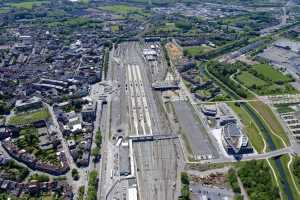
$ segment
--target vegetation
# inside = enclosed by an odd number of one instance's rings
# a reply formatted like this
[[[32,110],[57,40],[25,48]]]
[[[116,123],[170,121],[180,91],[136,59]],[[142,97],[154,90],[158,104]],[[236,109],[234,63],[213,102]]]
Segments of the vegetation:
[[[228,53],[234,50],[247,45],[249,44],[249,42],[247,38],[243,38],[243,39],[233,41],[226,44],[220,47],[210,51],[202,53],[202,54],[195,56],[196,59],[211,59],[221,55],[225,53]]]
[[[253,160],[253,161],[241,163],[239,168],[238,169],[238,175],[240,178],[251,200],[268,199],[274,199],[272,200],[280,199],[279,191],[277,187],[274,183],[272,179],[272,175],[270,170],[266,162],[267,161],[259,161]]]
[[[270,126],[267,126],[267,125],[260,115],[258,115],[254,108],[248,103],[240,103],[241,107],[246,111],[256,124],[260,131],[266,139],[269,148],[273,150],[277,149],[282,147],[282,143],[275,138],[274,137],[270,130]],[[283,176],[281,176],[281,181],[279,182],[280,188],[283,192],[284,193],[285,193],[287,189],[282,185],[286,183],[288,188],[291,188],[288,186],[292,184],[288,180],[290,179],[285,178],[286,176],[285,174],[289,172],[286,169],[286,163],[281,164],[283,163],[282,162],[275,164],[274,160],[270,160],[271,164],[275,170],[276,175],[278,178],[278,169],[282,168],[284,169]],[[233,99],[240,99],[240,97],[231,89],[213,76],[206,70],[207,75],[216,81]],[[255,177],[251,178],[249,178],[249,181],[255,179]],[[273,143],[274,138],[276,141],[274,142]]]
[[[101,151],[99,147],[95,147],[93,148],[91,153],[94,158],[93,159],[94,162],[97,162],[99,160],[101,153]]]
[[[14,142],[14,144],[18,146],[21,149],[25,149],[28,153],[32,153],[33,154],[40,160],[44,162],[47,162],[55,165],[59,165],[60,163],[59,159],[58,158],[57,153],[55,149],[42,150],[39,146],[39,138],[37,129],[32,127],[28,127],[30,128],[25,128],[20,131],[20,137],[17,138]]]
[[[228,172],[228,173],[227,177],[230,185],[235,193],[241,193],[241,192],[238,181],[237,177],[236,172],[235,170],[231,168]]]
[[[102,134],[100,130],[101,129],[97,130],[95,138],[95,142],[97,147],[101,148],[102,140]]]
[[[35,173],[36,174],[31,175],[29,179],[31,181],[45,182],[49,182],[50,179],[48,175]]]
[[[191,46],[193,47],[188,47],[184,48],[184,52],[183,50],[184,56],[193,57],[194,57],[205,52],[207,52],[212,49],[213,48],[211,48],[207,46]]]
[[[295,169],[294,167],[298,168],[295,165],[295,161],[299,159],[299,157],[294,157],[293,160],[292,164],[290,166],[291,172],[290,174],[290,170],[288,168],[288,164],[290,161],[290,155],[284,155],[280,157],[280,162],[282,163],[284,171],[286,175],[286,178],[290,187],[292,195],[293,195],[294,199],[299,199],[300,197],[299,192],[298,194],[297,187],[298,189],[300,185],[298,180],[299,180],[296,175],[294,169]],[[293,177],[296,183],[296,188],[292,178],[293,180]]]
[[[275,107],[278,113],[283,113],[294,112],[295,110],[288,105],[286,104],[281,104],[279,105],[275,105]]]
[[[239,103],[228,103],[228,104],[238,116],[244,126],[244,128],[251,143],[257,152],[262,153],[264,146],[264,142],[262,136],[260,135],[259,130],[257,127],[257,126],[253,120],[249,115]]]
[[[71,172],[73,180],[74,179],[75,180],[79,180],[80,176],[78,170],[75,168],[73,168]]]
[[[182,200],[189,200],[190,198],[189,182],[189,177],[187,173],[185,172],[181,172],[181,182],[182,186],[181,191],[181,195],[179,199]]]
[[[222,63],[211,61],[207,63],[207,68],[210,73],[211,73],[221,81],[227,86],[233,90],[240,96],[243,98],[251,97],[251,95],[243,88],[238,84],[231,80],[230,76],[237,72],[237,67],[238,69],[241,64],[240,63],[232,64],[234,65]]]
[[[227,18],[223,20],[223,23],[226,25],[233,26],[245,31],[249,32],[258,31],[265,27],[267,25],[276,22],[273,17],[271,13],[265,12],[254,12],[256,13],[251,13],[246,15],[236,16],[231,18]],[[255,4],[257,3],[257,0],[254,2],[256,3],[252,2]]]
[[[49,111],[45,108],[35,111],[18,114],[15,115],[10,118],[9,123],[9,124],[20,125],[32,124],[34,122],[42,120],[47,120],[50,116]]]
[[[79,187],[78,192],[77,200],[84,200],[84,194],[85,188],[83,185]]]
[[[33,7],[34,6],[38,6],[44,3],[46,3],[49,1],[25,1],[27,2],[12,3],[9,5],[13,8],[22,9],[30,9],[30,11]]]
[[[255,88],[259,87],[260,88],[266,86],[267,84],[266,82],[258,78],[252,74],[247,71],[244,71],[237,76],[237,80],[242,83],[248,88],[252,88],[256,87]]]
[[[262,79],[269,79],[273,82],[280,84],[286,82],[290,82],[294,80],[291,76],[287,76],[282,74],[282,73],[277,70],[276,70],[271,66],[267,64],[256,64],[258,65],[254,65],[253,68],[254,72],[253,73],[257,75],[262,77]]]
[[[300,183],[300,159],[298,156],[293,163],[293,167],[292,165],[293,169],[293,173],[297,179],[299,185]]]
[[[98,177],[97,171],[94,170],[89,173],[88,185],[87,198],[85,199],[90,200],[97,200],[97,193],[98,183],[98,179],[97,175]]]
[[[250,89],[256,93],[260,95],[270,95],[290,93],[294,93],[298,92],[288,83],[294,80],[291,76],[284,75],[280,71],[276,70],[271,66],[266,64],[256,64],[258,65],[244,67],[246,66],[242,66],[238,69],[242,71],[236,76],[237,80],[245,86]]]
[[[1,174],[2,174],[7,177],[7,179],[14,181],[16,181],[20,182],[24,180],[29,174],[29,170],[25,167],[22,166],[18,164],[13,160],[9,160],[6,164],[0,166],[0,170]]]
[[[109,11],[114,13],[119,14],[126,16],[130,15],[131,14],[137,14],[143,16],[147,16],[150,14],[147,12],[142,8],[126,5],[108,5],[110,6],[105,6],[101,7],[102,10]]]
[[[0,100],[0,115],[9,114],[10,113],[10,109],[9,108],[5,102]]]
[[[286,144],[287,145],[289,144],[289,140],[286,133],[273,112],[266,104],[260,101],[252,101],[254,102],[250,102],[250,103],[262,117],[266,122],[268,124],[270,129],[275,133],[281,137]],[[284,144],[283,144],[281,140],[280,140],[272,134],[271,135],[271,136],[277,148],[282,148]]]

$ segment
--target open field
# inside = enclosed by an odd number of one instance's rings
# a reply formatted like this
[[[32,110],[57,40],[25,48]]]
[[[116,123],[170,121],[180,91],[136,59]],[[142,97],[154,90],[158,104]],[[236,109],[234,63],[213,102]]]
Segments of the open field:
[[[145,16],[146,16],[150,15],[144,9],[137,7],[125,5],[111,5],[102,7],[100,8],[103,10],[112,12],[116,14],[126,15],[131,14],[137,14]]]
[[[275,133],[281,137],[288,146],[289,142],[289,141],[287,136],[283,128],[272,111],[267,105],[260,101],[253,101],[249,103],[256,109],[256,110],[264,119],[269,126],[270,129]],[[281,148],[283,145],[281,141],[280,140],[276,146],[277,146],[277,149],[280,144]],[[274,139],[278,137],[272,136]],[[276,139],[277,141],[279,140],[277,139]]]
[[[175,23],[165,23],[163,26],[159,27],[159,30],[163,32],[168,32],[177,31],[180,29],[178,28],[177,28]]]
[[[287,82],[291,81],[291,78],[287,76],[276,70],[269,65],[265,64],[258,64],[253,66],[254,70],[259,74],[260,74],[265,77],[270,79],[273,82],[281,81],[283,82]]]
[[[250,73],[246,71],[243,71],[242,73],[237,76],[237,80],[247,87],[248,88],[250,88],[254,86],[255,85],[259,87],[266,86],[267,84],[266,82],[256,77]]]
[[[244,67],[238,66],[238,69],[242,71],[234,78],[246,87],[254,92],[259,95],[266,95],[289,94],[299,93],[289,82],[293,81],[293,78],[283,74],[279,71],[266,64],[257,64],[250,67]]]
[[[34,5],[35,6],[38,6],[44,3],[46,3],[49,1],[28,1],[28,2],[12,3],[10,5],[11,7],[19,9],[32,9]]]
[[[184,49],[184,53],[186,56],[193,57],[197,55],[199,55],[206,52],[210,51],[212,48],[213,50],[213,48],[206,46],[193,46],[189,47],[185,47]]]
[[[9,123],[10,124],[22,125],[25,124],[30,124],[37,121],[48,119],[50,116],[50,115],[47,109],[40,109],[40,110],[18,114],[10,118]]]
[[[239,117],[244,126],[245,131],[246,129],[247,136],[248,136],[252,146],[256,149],[258,153],[262,153],[264,146],[263,138],[262,137],[259,132],[258,128],[257,128],[255,123],[251,118],[247,112],[240,106],[238,106],[233,103],[228,103],[228,104],[234,111]]]

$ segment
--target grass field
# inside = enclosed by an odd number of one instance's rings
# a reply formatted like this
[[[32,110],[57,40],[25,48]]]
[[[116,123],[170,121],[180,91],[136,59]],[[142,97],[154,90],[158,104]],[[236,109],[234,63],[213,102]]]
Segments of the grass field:
[[[112,5],[108,6],[104,6],[100,8],[103,10],[112,12],[116,14],[126,15],[131,14],[137,14],[145,16],[146,16],[150,15],[144,9],[137,7],[125,5]]]
[[[163,26],[159,27],[159,30],[163,32],[174,32],[180,30],[176,27],[175,23],[165,23]]]
[[[32,9],[34,5],[35,6],[38,6],[44,3],[46,3],[49,1],[28,1],[28,2],[12,3],[10,5],[11,7],[19,9]]]
[[[47,109],[46,108],[35,111],[19,114],[12,116],[9,121],[9,124],[22,125],[26,124],[30,124],[37,121],[49,119],[50,115]]]
[[[256,109],[256,110],[264,119],[269,126],[271,130],[282,138],[287,145],[289,145],[289,141],[287,135],[279,122],[273,112],[267,105],[260,101],[253,101],[249,103]],[[276,137],[272,135],[273,140],[274,138],[274,143],[276,144],[277,148],[282,148],[283,146],[282,142]]]
[[[293,196],[297,198],[295,199],[300,199],[300,195],[298,194],[296,189],[293,183],[292,179],[292,175],[297,183],[297,177],[294,176],[294,174],[290,174],[288,168],[289,156],[287,155],[285,155],[280,158],[282,164],[284,168],[285,174],[287,175],[286,177],[292,191]],[[293,167],[293,163],[291,166],[291,170]],[[297,185],[299,188],[299,181]]]
[[[264,145],[263,139],[259,132],[258,128],[256,127],[255,123],[248,114],[242,107],[238,106],[233,103],[228,103],[228,104],[239,117],[246,131],[247,135],[250,140],[251,143],[256,150],[260,153],[263,151]]]
[[[254,92],[259,95],[271,95],[290,94],[294,94],[299,92],[289,83],[293,80],[292,78],[281,73],[281,72],[274,69],[269,65],[265,64],[258,64],[253,66],[252,68],[241,69],[239,70],[243,70],[240,74],[236,76],[236,80]]]
[[[265,77],[269,78],[273,82],[281,81],[286,82],[292,81],[291,80],[291,78],[274,69],[274,68],[269,65],[265,64],[258,64],[253,66],[254,70]]]
[[[213,48],[206,46],[191,46],[193,47],[188,47],[184,48],[184,53],[186,56],[193,57],[197,55],[199,55],[203,53],[207,52]]]
[[[239,82],[240,82],[248,88],[250,88],[254,86],[255,85],[259,87],[261,87],[266,85],[268,84],[264,81],[256,77],[252,74],[246,71],[244,71],[236,77]]]

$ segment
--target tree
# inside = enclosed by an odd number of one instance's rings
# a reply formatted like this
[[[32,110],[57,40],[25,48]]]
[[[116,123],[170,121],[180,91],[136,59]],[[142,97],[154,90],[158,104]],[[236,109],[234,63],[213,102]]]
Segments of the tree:
[[[181,180],[182,184],[184,184],[189,185],[189,177],[187,173],[185,172],[181,172]]]
[[[181,192],[181,198],[179,199],[184,200],[189,200],[190,198],[189,183],[189,177],[187,173],[185,172],[181,172],[181,181],[182,185]]]
[[[78,170],[75,168],[73,168],[71,172],[72,176],[72,177],[74,180],[78,180],[80,178]]]
[[[97,194],[98,180],[98,176],[97,178],[98,174],[97,171],[94,170],[89,173],[88,187],[87,196],[87,200],[96,200],[97,198]]]
[[[95,142],[98,148],[99,147],[100,149],[102,142],[102,135],[100,129],[96,132],[95,141]]]
[[[101,154],[100,152],[100,148],[99,147],[95,147],[93,148],[91,153],[94,158],[93,161],[96,162],[99,158]]]
[[[42,174],[38,174],[37,173],[33,174],[30,178],[30,180],[35,180],[39,182],[48,182],[50,180],[49,176]]]

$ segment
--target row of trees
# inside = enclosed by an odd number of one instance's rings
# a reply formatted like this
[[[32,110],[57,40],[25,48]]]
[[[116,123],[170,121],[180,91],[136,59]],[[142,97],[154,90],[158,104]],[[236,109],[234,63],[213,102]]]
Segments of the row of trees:
[[[94,170],[89,173],[88,182],[88,187],[87,196],[86,200],[97,200],[97,196],[98,182],[98,174],[96,170]]]
[[[185,172],[181,172],[181,186],[182,184],[181,191],[181,195],[179,199],[182,200],[189,200],[190,198],[190,194],[189,185],[190,183],[188,174]]]
[[[92,155],[94,158],[94,162],[98,161],[101,155],[101,151],[102,139],[102,135],[100,129],[96,132],[95,140],[96,148],[95,146],[92,150]]]
[[[235,193],[241,193],[240,187],[238,181],[237,177],[236,172],[235,170],[231,168],[228,172],[227,178],[229,182],[230,185]]]

